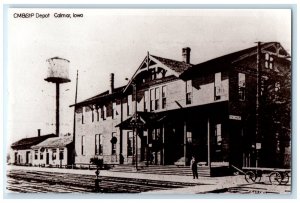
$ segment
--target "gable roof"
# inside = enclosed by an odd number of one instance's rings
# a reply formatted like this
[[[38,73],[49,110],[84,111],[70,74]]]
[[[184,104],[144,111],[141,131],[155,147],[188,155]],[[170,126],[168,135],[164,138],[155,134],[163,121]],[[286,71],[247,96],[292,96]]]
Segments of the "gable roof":
[[[169,68],[176,72],[180,74],[182,73],[189,68],[193,66],[192,64],[188,64],[182,61],[179,61],[171,59],[160,57],[152,55],[151,56],[153,57]]]
[[[181,76],[182,77],[187,77],[192,76],[196,73],[204,71],[208,71],[207,70],[217,66],[217,67],[222,68],[226,67],[226,65],[228,65],[252,55],[257,54],[257,46],[253,46],[253,47],[248,48],[238,51],[228,54],[200,63],[186,70]],[[266,43],[262,43],[261,45],[261,49],[262,51],[266,50],[271,47],[274,46],[278,45],[286,56],[290,56],[289,55],[283,48],[280,44],[279,42],[268,42]],[[219,66],[222,65],[222,67]]]
[[[135,118],[135,114],[123,121],[116,125],[115,127],[119,127],[125,129],[132,129],[134,123],[139,123],[137,124],[139,125],[152,126],[152,127],[154,126],[163,120],[166,116],[163,114],[156,113],[152,112],[147,112],[139,111],[137,112],[136,113],[137,121],[135,122]]]
[[[69,136],[65,137],[57,137],[49,138],[38,144],[31,147],[33,149],[42,148],[40,147],[49,148],[56,148],[65,147],[71,143],[72,143],[73,139],[73,137],[72,136]]]
[[[57,136],[54,134],[48,134],[43,136],[35,137],[25,138],[13,143],[11,146],[12,149],[19,150],[30,149],[33,145],[37,145],[38,144],[49,138]]]
[[[124,93],[132,83],[133,82],[135,77],[141,72],[144,71],[146,65],[146,67],[148,67],[154,65],[150,63],[152,63],[156,64],[160,67],[168,70],[177,77],[179,77],[181,73],[182,73],[189,68],[193,66],[192,64],[188,64],[182,61],[179,61],[171,59],[160,57],[153,55],[149,55],[149,52],[146,57],[143,60],[139,67],[135,72],[126,86],[124,90]]]

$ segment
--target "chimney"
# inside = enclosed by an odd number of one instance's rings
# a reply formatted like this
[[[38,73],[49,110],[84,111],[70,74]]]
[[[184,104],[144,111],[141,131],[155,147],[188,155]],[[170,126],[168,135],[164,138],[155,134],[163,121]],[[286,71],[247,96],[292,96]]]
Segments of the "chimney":
[[[188,47],[182,49],[183,62],[188,63],[186,64],[190,64],[190,55],[191,49]]]
[[[41,135],[41,129],[38,129],[38,137],[42,136]]]
[[[114,89],[114,73],[111,73],[110,76],[110,94],[113,93]]]

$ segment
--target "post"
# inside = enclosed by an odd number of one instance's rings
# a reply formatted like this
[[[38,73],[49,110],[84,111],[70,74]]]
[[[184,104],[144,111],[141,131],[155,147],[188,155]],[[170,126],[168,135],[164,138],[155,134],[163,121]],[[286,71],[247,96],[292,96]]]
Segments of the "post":
[[[185,161],[184,165],[187,166],[187,151],[186,147],[187,133],[186,125],[186,121],[184,121],[184,127],[183,125],[184,129],[184,161]]]
[[[256,151],[256,167],[258,167],[259,154],[259,150],[261,149],[257,149],[257,143],[260,142],[261,144],[261,140],[260,123],[260,110],[261,86],[261,53],[261,42],[257,42],[257,70],[256,79],[257,81],[256,86],[257,84],[256,91],[256,141],[255,145]]]
[[[134,115],[134,117],[135,125],[133,128],[134,133],[133,138],[135,139],[133,143],[133,145],[135,145],[134,157],[135,167],[137,171],[138,169],[138,145],[137,128],[137,95],[136,84],[133,82],[132,81],[133,93],[135,97]]]
[[[210,140],[210,122],[208,117],[207,124],[207,147],[208,145],[207,149],[207,153],[208,153],[207,159],[209,170],[210,172],[211,168],[211,155],[210,150],[211,152],[210,146],[211,148],[210,143],[211,145]]]
[[[96,174],[95,185],[95,191],[98,192],[100,191],[100,186],[99,185],[100,181],[99,177],[100,173],[99,167],[97,165],[97,169],[95,173]]]
[[[165,165],[165,159],[164,161],[165,157],[165,127],[163,123],[162,128],[162,157],[161,155],[162,159],[161,157],[162,161],[162,165]]]
[[[56,83],[56,136],[59,137],[59,131],[60,133],[59,126],[60,125],[59,122],[60,122],[59,117],[59,105],[60,89],[60,83]]]
[[[149,161],[150,155],[149,140],[149,135],[150,131],[148,127],[147,130],[147,139],[146,137],[147,145],[147,151],[146,155],[147,163],[147,167],[149,164],[150,159]]]
[[[120,159],[119,157],[120,164],[123,164],[124,160],[122,150],[123,152],[123,131],[121,127],[120,129]],[[120,119],[122,123],[123,121],[123,100],[121,97],[121,103],[120,101],[121,105],[120,103],[121,107],[121,113],[120,117],[121,117]]]
[[[77,69],[76,82],[75,97],[74,113],[73,122],[73,158],[72,156],[73,160],[72,160],[74,164],[75,162],[76,151],[75,148],[75,142],[76,126],[76,109],[77,99],[78,83],[78,71]],[[72,166],[73,168],[73,165]]]

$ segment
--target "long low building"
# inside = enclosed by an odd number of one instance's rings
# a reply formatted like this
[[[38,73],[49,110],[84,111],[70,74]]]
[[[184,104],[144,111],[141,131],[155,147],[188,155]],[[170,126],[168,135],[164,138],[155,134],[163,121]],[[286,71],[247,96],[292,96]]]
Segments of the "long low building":
[[[147,54],[126,86],[114,88],[114,74],[111,75],[111,86],[108,90],[71,106],[75,106],[76,116],[76,130],[75,139],[76,163],[90,163],[91,158],[101,158],[108,164],[145,164],[168,165],[179,164],[188,165],[192,156],[205,165],[234,165],[238,167],[247,166],[290,167],[291,145],[291,135],[290,128],[291,114],[290,110],[291,102],[291,65],[290,56],[278,42],[264,43],[197,64],[190,64],[190,48],[182,48],[183,61],[178,61],[149,54]]]
[[[40,143],[31,147],[33,151],[34,157],[32,160],[32,165],[37,166],[61,166],[70,165],[72,164],[73,148],[73,138],[70,136],[62,136],[60,137],[51,137]]]
[[[38,135],[34,137],[24,138],[16,142],[14,142],[11,146],[12,149],[11,160],[10,162],[13,164],[20,165],[31,165],[33,164],[33,160],[34,154],[32,148],[32,146],[36,145],[48,139],[49,138],[55,137],[55,135],[53,134],[41,135],[41,132],[39,128],[38,131]]]

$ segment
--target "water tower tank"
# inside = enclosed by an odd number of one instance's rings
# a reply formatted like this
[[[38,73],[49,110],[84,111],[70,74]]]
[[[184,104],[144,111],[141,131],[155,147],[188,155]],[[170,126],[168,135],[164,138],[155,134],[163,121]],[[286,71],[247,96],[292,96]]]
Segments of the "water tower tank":
[[[54,57],[47,60],[48,66],[48,71],[47,76],[45,79],[46,81],[56,83],[63,83],[70,82],[69,75],[69,65],[70,61],[62,58],[56,57]]]

